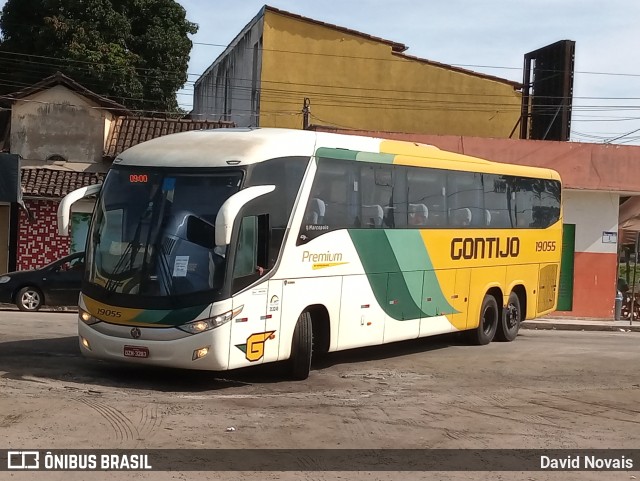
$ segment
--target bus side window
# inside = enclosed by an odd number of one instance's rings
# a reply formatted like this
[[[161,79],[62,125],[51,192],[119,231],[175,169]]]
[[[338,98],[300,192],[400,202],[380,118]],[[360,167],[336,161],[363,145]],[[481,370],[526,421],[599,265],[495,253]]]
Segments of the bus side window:
[[[409,226],[416,227],[445,227],[447,223],[447,205],[446,172],[438,169],[428,169],[413,167],[409,167],[407,171],[407,177],[408,207],[405,211],[405,217]]]
[[[247,216],[242,218],[238,239],[234,262],[233,273],[233,291],[236,292],[251,284],[266,272],[272,266],[268,260],[269,250],[269,214],[263,214],[256,216]]]
[[[258,227],[257,216],[249,216],[242,219],[239,233],[237,246],[234,263],[233,275],[234,279],[254,274],[257,266],[257,249]]]

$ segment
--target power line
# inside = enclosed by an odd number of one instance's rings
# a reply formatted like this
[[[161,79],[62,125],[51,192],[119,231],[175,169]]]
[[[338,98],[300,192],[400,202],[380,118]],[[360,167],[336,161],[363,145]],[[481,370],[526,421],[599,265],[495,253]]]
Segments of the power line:
[[[619,136],[606,141],[603,143],[609,144],[635,133],[640,131],[640,128],[638,128]]]
[[[261,52],[268,52],[292,54],[310,56],[316,56],[342,58],[350,60],[357,59],[390,62],[405,62],[409,60],[423,61],[444,67],[471,68],[476,68],[498,70],[507,70],[522,71],[522,67],[492,65],[476,64],[454,63],[446,63],[401,53],[391,53],[401,58],[384,58],[365,55],[348,55],[337,53],[331,53],[308,51],[299,51],[275,48],[269,48],[261,47],[257,50]],[[633,77],[640,77],[640,73],[616,72],[582,71],[574,71],[574,74],[595,75]],[[230,48],[242,48],[246,50],[254,50],[253,46],[242,47],[237,45],[209,42],[197,42],[191,41],[191,45],[207,46],[225,49]],[[537,72],[544,72],[559,73],[564,70],[549,69],[538,69]],[[157,69],[142,67],[136,67],[136,70],[155,70]],[[162,72],[180,74],[181,72],[162,70]],[[27,24],[13,24],[23,26],[32,27],[35,25]],[[56,58],[36,55],[30,55],[34,57],[45,58]],[[190,76],[200,76],[203,74],[186,73]],[[22,55],[16,52],[9,52],[16,55]],[[81,62],[79,59],[74,61]]]
[[[70,106],[81,109],[113,110],[116,108],[100,107],[92,107],[84,105],[66,104],[34,100],[35,99],[16,99],[16,101],[26,102],[30,102],[47,105],[66,106]],[[302,114],[300,110],[262,110],[260,114],[264,117],[281,116],[291,116],[300,117]],[[341,128],[354,129],[356,127],[325,120],[314,114],[309,114],[312,118],[325,125],[329,125]],[[175,111],[159,111],[139,109],[128,109],[132,112],[137,113],[151,113],[182,116],[183,113]],[[237,117],[245,117],[250,118],[256,114],[249,109],[235,110],[232,116]],[[594,140],[603,140],[608,138],[582,132],[572,131],[571,134]],[[639,131],[639,128],[610,139],[603,143],[611,143],[629,136]],[[216,117],[216,116],[208,114],[192,114],[192,117]],[[632,142],[640,138],[632,137],[620,143],[625,143]],[[224,115],[218,115],[219,120],[226,120]],[[0,96],[0,98],[8,98],[5,96]]]
[[[338,93],[318,92],[313,93],[306,91],[299,94],[304,95],[312,95],[326,99],[337,99],[364,100],[359,105],[366,105],[376,102],[390,101],[399,102],[413,102],[417,101],[433,103],[439,103],[460,104],[465,103],[448,100],[428,99],[417,99],[409,97],[386,97],[342,94]],[[307,87],[346,89],[351,90],[375,92],[389,92],[398,93],[393,89],[376,88],[353,86],[339,86],[331,85],[268,81],[261,82],[279,85]],[[406,91],[405,94],[444,95],[451,96],[464,96],[500,98],[501,97],[514,98],[514,97],[502,94],[455,92],[421,91]],[[574,112],[579,110],[586,111],[589,106],[593,111],[634,110],[639,107],[626,105],[583,106],[574,103],[573,108]],[[132,97],[109,95],[110,97],[123,100],[142,101],[163,104],[164,100],[147,100],[143,97]],[[578,99],[591,99],[610,100],[639,99],[632,97],[574,97]],[[27,60],[22,63],[59,67],[59,65],[40,61]],[[489,105],[493,109],[507,106],[510,111],[513,104],[502,104],[494,102]],[[93,65],[93,62],[70,60],[86,66],[85,71],[89,71],[88,65]],[[295,94],[288,90],[279,90],[281,94],[290,98]],[[66,60],[45,56],[34,56],[38,58],[46,58],[61,61]],[[158,77],[153,75],[140,75],[141,79]],[[247,89],[250,87],[235,86],[235,90]],[[260,91],[264,93],[270,90],[263,86]],[[470,105],[476,105],[480,102],[466,102]],[[271,89],[271,93],[278,93],[277,89]],[[207,99],[213,97],[208,94],[203,97]],[[188,93],[176,92],[180,95],[188,95]],[[84,82],[91,86],[96,84],[90,82]],[[557,108],[552,103],[548,108]],[[15,54],[28,57],[28,54]],[[335,106],[330,103],[325,106]],[[250,79],[236,79],[248,81]],[[357,105],[349,105],[353,108]],[[151,69],[140,69],[146,71]],[[293,101],[298,102],[297,98]]]
[[[498,102],[478,102],[432,99],[418,99],[411,97],[390,97],[367,95],[345,94],[325,91],[311,93],[317,99],[314,105],[326,107],[361,108],[381,109],[386,108],[418,111],[423,110],[473,111],[478,112],[514,111],[520,108],[512,105]],[[31,74],[36,75],[35,66],[61,67],[53,62],[35,61],[29,57],[77,64],[76,68],[89,72],[90,66],[108,66],[108,64],[46,56],[33,55],[4,51],[0,51],[0,55],[4,54],[25,57],[20,66],[27,74],[30,70],[23,64],[34,65]],[[600,118],[586,119],[577,118],[577,112],[594,112],[639,110],[640,106],[632,105],[579,105],[574,102],[573,111],[576,118],[572,121],[579,122],[630,121],[638,118],[632,117],[605,119]],[[362,92],[390,92],[397,93],[397,89],[296,83],[290,82],[261,80],[261,84],[280,85],[290,87],[306,87],[329,88]],[[289,89],[279,89],[262,87],[259,92],[272,95],[267,101],[278,101],[298,106],[299,100],[295,95],[309,95],[308,91],[294,92]],[[515,98],[510,95],[501,94],[431,91],[402,91],[406,94],[415,94],[460,97],[488,98]],[[577,96],[572,99],[593,100],[639,100],[639,97],[611,97]],[[134,112],[149,112],[174,115],[180,115],[182,112],[144,109],[128,109]],[[163,100],[148,100],[143,97],[129,97],[110,95],[111,98],[159,103]],[[172,72],[172,71],[138,67],[134,70],[145,72]],[[0,83],[7,86],[28,87],[29,83],[5,82]],[[156,79],[158,75],[142,73],[140,79]],[[250,87],[234,86],[237,91],[249,91]],[[176,92],[177,95],[190,95],[187,88],[183,87],[184,92]],[[287,115],[299,115],[299,112],[276,112]],[[215,94],[207,93],[205,99],[215,98]],[[248,100],[243,97],[232,97],[232,100]],[[417,102],[431,105],[405,105]],[[621,134],[620,138],[625,138],[633,132]],[[616,74],[614,75],[640,76],[636,74]],[[250,79],[234,78],[237,80],[250,82]],[[256,115],[253,113],[238,113],[238,115]],[[187,80],[186,86],[197,82]],[[548,104],[547,108],[556,108],[556,105]],[[602,72],[587,72],[594,74],[605,74]],[[84,82],[90,85],[97,85],[91,82]],[[615,138],[609,142],[619,140]]]
[[[398,62],[406,62],[406,59],[381,58],[368,56],[346,55],[334,53],[308,52],[296,51],[280,49],[268,49],[264,47],[258,50],[272,52],[317,56],[336,57],[340,58]],[[409,59],[413,59],[420,60],[442,65],[444,67],[450,66],[464,68],[480,68],[493,69],[516,70],[522,71],[522,67],[514,67],[474,64],[441,63],[441,62],[400,54]],[[629,77],[640,77],[640,74],[630,73],[605,72],[589,71],[574,71],[575,74],[598,75],[624,76]],[[210,46],[225,48],[225,49],[231,45],[202,42],[191,42],[195,45]],[[549,69],[537,69],[538,72],[545,72],[560,73],[564,70]],[[247,50],[253,50],[253,47],[236,47],[234,48],[243,48]]]

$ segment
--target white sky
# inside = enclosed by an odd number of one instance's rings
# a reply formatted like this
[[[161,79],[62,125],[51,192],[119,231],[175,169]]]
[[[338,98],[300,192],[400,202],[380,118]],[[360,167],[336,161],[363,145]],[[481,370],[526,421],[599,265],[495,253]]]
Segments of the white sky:
[[[640,0],[318,0],[270,0],[269,5],[284,10],[405,44],[408,54],[522,82],[523,54],[560,40],[567,39],[576,41],[574,94],[571,141],[606,142],[624,135],[613,143],[640,144]],[[188,19],[199,25],[199,32],[191,38],[194,42],[189,69],[189,81],[178,95],[178,103],[187,110],[192,106],[193,83],[263,6],[266,0],[178,0],[186,9]],[[7,0],[0,0],[1,7]]]
[[[523,54],[563,39],[576,40],[573,116],[571,141],[603,142],[640,128],[640,2],[636,0],[402,0],[271,0],[269,4],[274,7],[404,44],[409,47],[408,54],[522,82]],[[199,31],[193,38],[194,42],[227,45],[258,12],[265,2],[261,0],[179,0],[187,11],[187,18],[199,24]],[[189,81],[195,81],[225,48],[195,44],[191,56]],[[178,97],[181,107],[191,109],[193,83],[187,85]],[[640,130],[613,142],[618,143],[640,144]]]

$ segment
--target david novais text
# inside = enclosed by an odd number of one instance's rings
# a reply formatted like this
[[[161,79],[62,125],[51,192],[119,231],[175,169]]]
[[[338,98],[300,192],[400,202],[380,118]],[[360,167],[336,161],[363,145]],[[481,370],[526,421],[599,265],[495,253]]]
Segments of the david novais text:
[[[624,456],[614,457],[606,457],[594,455],[582,455],[558,457],[554,457],[543,455],[540,458],[540,469],[559,470],[628,470],[633,469],[634,465],[633,459]]]

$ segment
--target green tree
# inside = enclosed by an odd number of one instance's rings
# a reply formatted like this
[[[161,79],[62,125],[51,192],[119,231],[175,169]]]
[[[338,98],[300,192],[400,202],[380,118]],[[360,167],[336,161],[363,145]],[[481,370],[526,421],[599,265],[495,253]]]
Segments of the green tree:
[[[192,42],[187,35],[197,33],[197,25],[187,20],[185,9],[174,0],[8,0],[0,15],[0,94],[6,94],[27,87],[58,71],[62,72],[96,93],[106,96],[132,109],[163,112],[177,110],[176,92],[187,81],[187,69]]]

